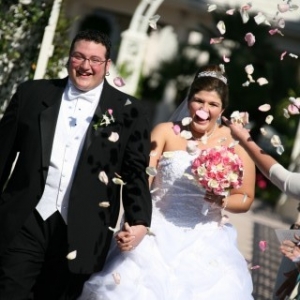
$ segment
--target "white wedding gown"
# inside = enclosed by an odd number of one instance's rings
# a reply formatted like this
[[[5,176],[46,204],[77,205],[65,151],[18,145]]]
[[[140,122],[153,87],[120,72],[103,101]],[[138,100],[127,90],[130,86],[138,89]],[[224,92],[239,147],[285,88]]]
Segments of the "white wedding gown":
[[[184,151],[173,151],[171,157],[162,157],[157,168],[158,174],[154,179],[153,212],[151,230],[155,235],[146,235],[142,242],[133,251],[120,253],[113,239],[108,259],[102,272],[94,274],[85,285],[80,300],[200,300],[245,300],[252,299],[252,279],[245,260],[237,248],[236,241],[236,230],[229,224],[221,225],[222,216],[220,208],[210,208],[206,216],[201,213],[202,206],[206,202],[202,199],[203,192],[196,182],[188,178],[185,173],[191,174],[190,167],[192,161],[195,157]]]

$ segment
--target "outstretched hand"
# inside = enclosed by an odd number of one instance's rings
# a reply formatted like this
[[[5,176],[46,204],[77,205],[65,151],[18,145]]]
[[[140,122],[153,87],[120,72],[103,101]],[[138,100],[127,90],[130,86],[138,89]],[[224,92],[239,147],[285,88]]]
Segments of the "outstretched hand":
[[[222,119],[225,124],[231,131],[232,136],[239,141],[241,141],[245,142],[251,138],[249,131],[249,129],[245,128],[243,123],[237,122],[233,122],[225,117],[226,116],[222,116]]]
[[[138,245],[147,233],[147,229],[144,225],[139,225],[131,226],[126,222],[120,232],[116,234],[115,238],[117,242],[118,246],[121,251],[129,251],[134,250],[134,248],[138,246]]]

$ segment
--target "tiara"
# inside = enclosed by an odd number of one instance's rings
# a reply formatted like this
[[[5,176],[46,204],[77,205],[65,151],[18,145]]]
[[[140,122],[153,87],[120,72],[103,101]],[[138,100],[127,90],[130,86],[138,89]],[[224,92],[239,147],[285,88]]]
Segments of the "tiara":
[[[220,73],[221,72],[209,71],[203,71],[198,74],[197,78],[204,77],[212,77],[216,78],[220,80],[225,84],[227,84],[227,78]]]

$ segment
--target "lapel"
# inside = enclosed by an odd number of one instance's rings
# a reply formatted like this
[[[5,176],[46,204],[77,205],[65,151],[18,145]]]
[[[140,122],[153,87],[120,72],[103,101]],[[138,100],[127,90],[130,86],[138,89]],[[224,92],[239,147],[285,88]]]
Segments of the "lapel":
[[[61,102],[63,92],[65,87],[67,83],[67,78],[64,79],[55,81],[54,80],[54,84],[47,90],[43,96],[44,97],[43,102],[45,109],[41,112],[40,117],[41,138],[42,152],[42,162],[44,179],[46,179],[49,164],[56,125],[57,120]]]

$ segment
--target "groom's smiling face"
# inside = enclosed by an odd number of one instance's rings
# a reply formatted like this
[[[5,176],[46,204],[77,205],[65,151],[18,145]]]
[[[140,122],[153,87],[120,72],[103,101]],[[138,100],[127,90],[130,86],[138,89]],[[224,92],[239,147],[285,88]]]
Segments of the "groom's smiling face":
[[[85,40],[78,40],[74,45],[74,47],[69,59],[68,68],[69,77],[72,82],[78,89],[83,91],[87,91],[91,90],[100,84],[104,79],[105,75],[109,70],[110,65],[111,61],[106,59],[106,48],[103,44]]]

